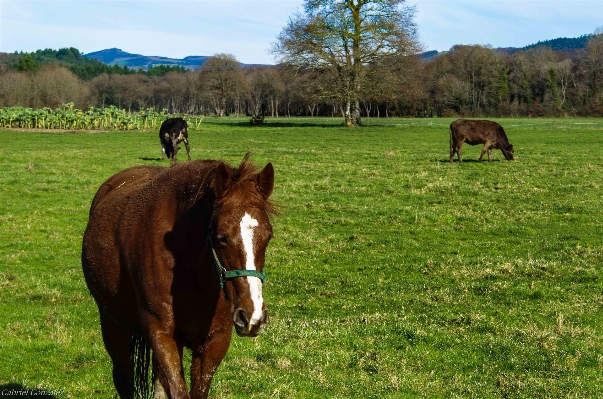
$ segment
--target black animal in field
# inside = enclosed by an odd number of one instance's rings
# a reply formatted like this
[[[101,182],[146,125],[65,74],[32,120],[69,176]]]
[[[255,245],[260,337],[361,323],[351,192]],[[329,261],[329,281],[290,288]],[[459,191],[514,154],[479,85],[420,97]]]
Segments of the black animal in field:
[[[506,160],[514,160],[514,152],[513,145],[509,143],[503,128],[498,123],[486,120],[471,120],[459,119],[450,124],[450,162],[453,162],[455,151],[457,155],[459,162],[462,162],[461,148],[464,142],[473,145],[484,144],[479,160],[481,162],[485,153],[488,152],[488,161],[491,162],[491,149],[494,148],[501,150]]]
[[[190,148],[188,139],[187,122],[181,118],[170,118],[163,122],[160,128],[159,136],[162,148],[162,160],[166,156],[169,158],[172,164],[176,162],[177,157],[177,153],[179,149],[178,145],[181,141],[185,143],[188,159],[190,162]]]

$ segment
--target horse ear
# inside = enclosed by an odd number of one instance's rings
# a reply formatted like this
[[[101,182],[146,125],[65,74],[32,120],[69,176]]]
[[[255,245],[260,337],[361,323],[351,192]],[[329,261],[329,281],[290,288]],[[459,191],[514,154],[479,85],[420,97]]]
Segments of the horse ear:
[[[216,172],[214,176],[213,180],[211,184],[211,188],[212,188],[216,197],[220,197],[226,190],[228,184],[230,179],[230,176],[225,164],[222,162],[220,162],[216,169]]]
[[[274,184],[274,170],[272,164],[268,163],[262,171],[258,174],[257,179],[257,186],[259,187],[260,191],[266,199],[270,196],[273,190]]]

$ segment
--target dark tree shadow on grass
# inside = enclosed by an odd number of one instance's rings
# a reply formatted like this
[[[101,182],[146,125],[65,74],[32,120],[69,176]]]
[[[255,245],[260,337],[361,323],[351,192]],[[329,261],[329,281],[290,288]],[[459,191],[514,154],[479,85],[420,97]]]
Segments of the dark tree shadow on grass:
[[[335,123],[305,122],[298,122],[274,121],[272,120],[265,122],[261,125],[253,125],[248,121],[244,121],[229,123],[228,125],[232,126],[250,128],[248,129],[269,128],[294,128],[298,127],[302,128],[315,127],[331,128],[338,127],[343,127],[343,122],[339,124]],[[227,124],[223,124],[223,126],[227,126]]]
[[[4,397],[11,398],[9,397],[28,398],[36,398],[59,399],[64,393],[60,390],[50,390],[35,388],[29,388],[25,387],[21,384],[15,383],[6,384],[0,385],[0,397]]]
[[[463,159],[463,162],[460,164],[467,163],[478,163],[476,164],[482,163],[486,164],[490,163],[490,162],[486,160],[480,161],[477,159]],[[448,159],[440,159],[439,162],[444,163],[450,163]],[[493,158],[492,163],[498,162],[502,161],[499,159],[494,159]],[[455,164],[459,163],[457,159],[455,158],[453,162]]]

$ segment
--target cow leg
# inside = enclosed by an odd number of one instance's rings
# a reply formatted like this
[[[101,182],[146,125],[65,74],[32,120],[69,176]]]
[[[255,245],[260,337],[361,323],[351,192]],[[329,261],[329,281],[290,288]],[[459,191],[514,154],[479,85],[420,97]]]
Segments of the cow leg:
[[[176,138],[172,140],[173,152],[173,163],[176,163],[177,159],[177,153],[179,149],[178,144],[178,142]]]
[[[450,163],[454,162],[453,161],[454,155],[456,151],[455,150],[454,144],[451,144],[450,149]]]
[[[488,148],[488,161],[491,162],[492,162],[491,155],[491,148]]]
[[[484,148],[483,146],[479,159],[480,163],[483,159],[483,157],[486,152],[489,151],[490,144],[487,140],[484,144]]]
[[[121,399],[130,399],[134,397],[134,370],[130,356],[130,342],[131,334],[125,330],[107,316],[101,310],[100,317],[102,335],[106,350],[111,358],[113,364],[113,368],[112,372],[114,385]]]
[[[172,153],[172,149],[170,148],[171,138],[169,134],[165,132],[164,137],[164,138],[165,139],[161,140],[162,148],[163,155],[165,155],[169,159],[171,159]],[[164,159],[164,158],[162,155],[162,159]]]
[[[165,159],[166,157],[166,151],[164,146],[162,142],[161,148],[162,146],[162,155],[161,160]]]
[[[461,153],[463,142],[457,144],[456,151],[459,163],[462,163],[462,157]]]
[[[190,153],[190,147],[188,142],[189,141],[185,139],[184,141],[187,153],[188,158],[189,162],[191,160]]]
[[[232,329],[228,328],[211,334],[209,339],[193,351],[191,366],[191,399],[207,399],[211,382],[217,368],[225,356],[230,344]]]

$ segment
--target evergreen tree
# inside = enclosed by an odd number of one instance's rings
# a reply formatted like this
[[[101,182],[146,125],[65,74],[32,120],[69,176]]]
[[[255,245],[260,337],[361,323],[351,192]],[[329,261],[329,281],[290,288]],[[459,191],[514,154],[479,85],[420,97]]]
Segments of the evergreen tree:
[[[30,54],[24,54],[20,56],[17,68],[20,71],[33,71],[37,69],[38,69],[39,65],[33,58]]]

